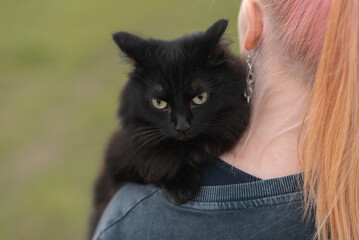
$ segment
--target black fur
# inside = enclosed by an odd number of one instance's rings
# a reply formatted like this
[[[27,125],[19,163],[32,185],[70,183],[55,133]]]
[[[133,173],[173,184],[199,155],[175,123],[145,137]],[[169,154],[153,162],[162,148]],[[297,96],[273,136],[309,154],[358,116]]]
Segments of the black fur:
[[[220,20],[205,32],[186,36],[170,41],[165,41],[150,39],[146,40],[125,32],[120,32],[113,35],[113,39],[119,47],[132,61],[135,69],[129,74],[129,79],[121,94],[120,105],[118,115],[121,121],[121,125],[109,141],[101,172],[95,184],[94,210],[91,221],[91,235],[92,235],[100,216],[113,194],[126,182],[131,181],[144,184],[151,183],[161,187],[169,197],[177,204],[183,203],[195,197],[201,185],[199,174],[201,169],[209,163],[213,156],[218,156],[232,148],[236,143],[246,128],[249,116],[249,107],[243,95],[246,86],[245,77],[245,65],[236,57],[230,53],[228,46],[221,38],[227,27],[228,21]],[[150,102],[152,98],[160,99],[168,102],[168,107],[162,110],[155,109]],[[208,99],[203,105],[195,105],[191,99],[204,92],[208,92]]]

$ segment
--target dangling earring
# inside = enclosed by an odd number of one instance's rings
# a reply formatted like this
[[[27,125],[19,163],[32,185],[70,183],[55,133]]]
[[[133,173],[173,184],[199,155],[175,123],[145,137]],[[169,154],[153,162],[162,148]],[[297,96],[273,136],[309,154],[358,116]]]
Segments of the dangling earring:
[[[252,65],[250,61],[252,53],[251,50],[248,54],[247,61],[247,66],[248,68],[246,82],[247,80],[247,87],[244,93],[244,97],[246,98],[249,105],[250,105],[253,94],[254,80],[253,73],[253,69]]]

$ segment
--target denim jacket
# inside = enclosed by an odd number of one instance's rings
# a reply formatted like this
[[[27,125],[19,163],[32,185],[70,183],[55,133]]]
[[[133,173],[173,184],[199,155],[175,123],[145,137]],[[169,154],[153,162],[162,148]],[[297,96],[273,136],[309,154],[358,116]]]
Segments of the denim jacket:
[[[312,239],[314,234],[314,225],[308,221],[303,219],[303,206],[302,175],[298,174],[275,179],[263,180],[246,183],[217,186],[203,186],[195,199],[182,205],[177,205],[167,198],[162,190],[152,185],[142,185],[129,183],[120,188],[114,196],[105,211],[97,227],[93,240],[137,240],[149,240],[168,239],[172,240],[183,239],[208,240],[226,239],[255,240],[301,240]]]

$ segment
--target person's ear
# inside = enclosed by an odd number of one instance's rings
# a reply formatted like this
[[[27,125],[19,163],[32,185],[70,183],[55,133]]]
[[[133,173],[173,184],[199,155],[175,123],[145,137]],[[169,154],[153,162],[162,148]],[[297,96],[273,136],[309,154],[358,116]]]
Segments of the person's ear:
[[[247,32],[245,38],[245,49],[248,51],[252,50],[256,45],[262,34],[263,30],[263,12],[258,2],[253,0],[248,0],[246,4],[246,12],[248,21],[248,25]]]

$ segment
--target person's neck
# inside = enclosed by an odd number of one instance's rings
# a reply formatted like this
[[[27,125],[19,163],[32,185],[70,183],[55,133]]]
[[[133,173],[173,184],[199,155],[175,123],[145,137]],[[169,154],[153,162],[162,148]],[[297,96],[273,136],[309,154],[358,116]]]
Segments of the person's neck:
[[[297,152],[297,142],[308,101],[310,88],[303,86],[302,81],[294,79],[290,76],[279,75],[277,71],[273,71],[274,67],[271,66],[272,73],[268,71],[256,76],[255,83],[255,95],[253,96],[250,122],[248,128],[240,141],[233,150],[220,156],[226,162],[250,174],[263,179],[277,178],[302,172],[297,153],[301,152],[301,141]]]

